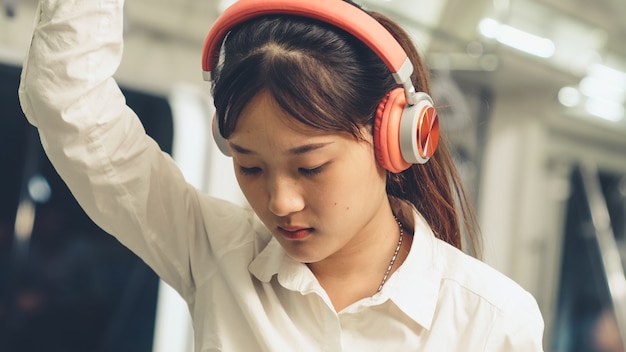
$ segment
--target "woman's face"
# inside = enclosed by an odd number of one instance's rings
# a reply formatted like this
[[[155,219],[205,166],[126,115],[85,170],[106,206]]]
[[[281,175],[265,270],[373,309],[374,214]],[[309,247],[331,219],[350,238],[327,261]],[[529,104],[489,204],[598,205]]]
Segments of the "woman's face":
[[[305,263],[314,263],[342,253],[347,254],[375,241],[369,241],[370,236],[379,236],[384,217],[389,215],[389,205],[385,189],[385,172],[376,162],[369,132],[365,134],[368,140],[360,141],[348,134],[330,133],[309,127],[297,121],[282,110],[268,93],[261,92],[244,109],[229,140],[236,176],[242,190],[252,208],[292,258]]]

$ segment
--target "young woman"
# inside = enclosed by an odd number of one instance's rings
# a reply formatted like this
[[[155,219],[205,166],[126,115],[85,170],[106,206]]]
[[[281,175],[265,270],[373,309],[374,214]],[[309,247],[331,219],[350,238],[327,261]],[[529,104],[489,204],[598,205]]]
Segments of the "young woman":
[[[517,284],[462,251],[462,243],[470,243],[467,252],[480,253],[472,214],[444,144],[435,150],[438,134],[436,114],[428,95],[427,74],[409,37],[391,20],[341,0],[241,0],[224,13],[208,36],[203,59],[204,69],[211,80],[216,110],[216,139],[225,152],[232,155],[237,180],[253,211],[206,196],[187,184],[171,159],[148,137],[112,78],[122,54],[122,0],[40,0],[40,9],[19,92],[25,115],[40,131],[42,143],[55,167],[93,220],[135,252],[186,299],[193,318],[196,351],[542,351],[543,321],[534,298]]]

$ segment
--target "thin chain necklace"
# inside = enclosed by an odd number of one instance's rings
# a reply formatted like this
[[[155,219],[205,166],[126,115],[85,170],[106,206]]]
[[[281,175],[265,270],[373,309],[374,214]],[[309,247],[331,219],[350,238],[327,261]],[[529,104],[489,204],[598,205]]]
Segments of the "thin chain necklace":
[[[390,273],[400,251],[403,240],[403,227],[401,222],[394,216],[395,219],[399,227],[399,230],[400,234],[398,243],[385,274],[384,275],[382,281],[379,286],[376,292],[380,292],[386,281]]]

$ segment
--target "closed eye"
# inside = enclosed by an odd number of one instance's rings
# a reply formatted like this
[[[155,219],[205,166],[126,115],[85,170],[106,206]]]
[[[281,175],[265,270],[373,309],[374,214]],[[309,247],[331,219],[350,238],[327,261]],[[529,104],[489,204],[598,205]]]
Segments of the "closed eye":
[[[246,175],[255,175],[259,173],[260,173],[261,169],[258,167],[247,167],[239,166],[239,170],[241,174]]]
[[[324,170],[327,165],[328,164],[323,164],[323,165],[313,168],[299,168],[298,171],[302,174],[308,176],[312,176],[316,175],[320,173]]]

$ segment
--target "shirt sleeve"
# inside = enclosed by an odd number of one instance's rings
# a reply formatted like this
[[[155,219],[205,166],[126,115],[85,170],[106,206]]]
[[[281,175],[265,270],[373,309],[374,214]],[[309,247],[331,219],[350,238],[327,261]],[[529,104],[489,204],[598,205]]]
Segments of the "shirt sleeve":
[[[104,230],[114,235],[125,245],[135,252],[165,280],[188,298],[194,285],[189,249],[209,245],[203,220],[200,214],[199,193],[187,184],[174,162],[146,133],[135,113],[126,106],[125,99],[113,78],[122,57],[123,0],[40,0],[30,47],[24,63],[19,90],[20,104],[30,123],[38,128],[43,147],[58,172],[88,215]],[[217,208],[213,216],[220,217]]]

